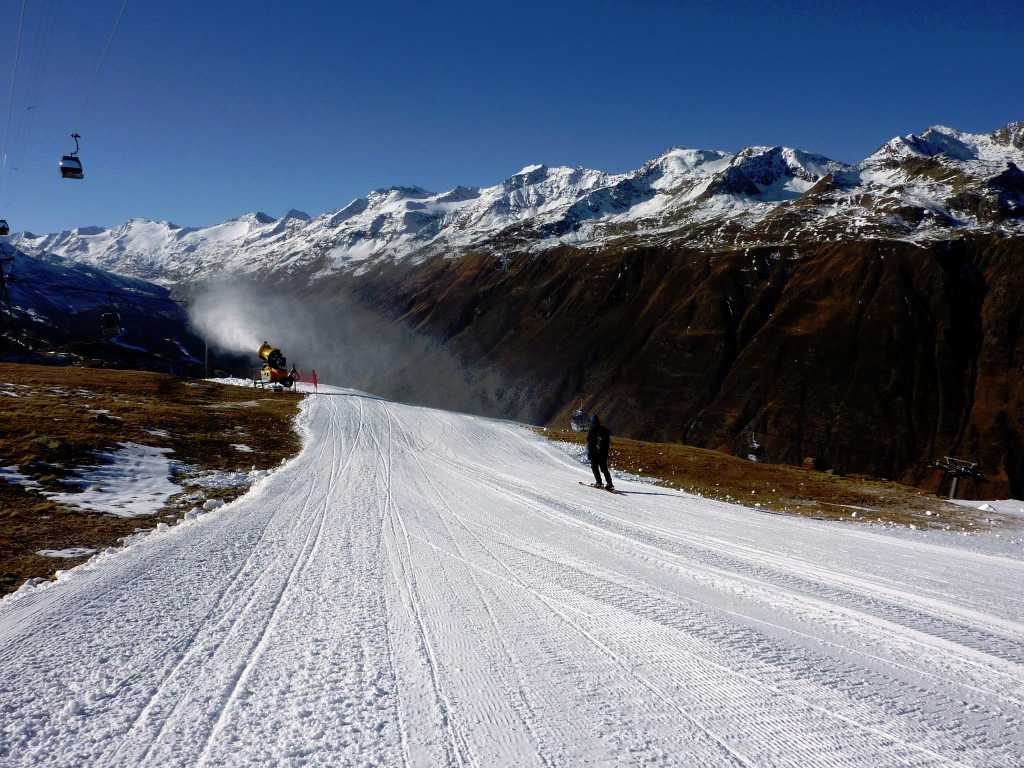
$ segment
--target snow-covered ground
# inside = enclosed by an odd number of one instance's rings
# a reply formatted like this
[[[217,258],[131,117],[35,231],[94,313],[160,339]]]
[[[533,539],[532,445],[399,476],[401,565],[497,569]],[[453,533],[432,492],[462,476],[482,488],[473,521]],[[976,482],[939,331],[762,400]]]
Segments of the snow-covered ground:
[[[560,448],[515,425],[384,401],[336,389],[303,401],[304,451],[233,503],[98,555],[54,581],[0,600],[0,764],[7,766],[711,766],[1016,767],[1024,763],[1024,567],[1019,544],[978,547],[979,537],[892,531],[779,516],[623,480],[619,496],[579,486],[590,472]]]

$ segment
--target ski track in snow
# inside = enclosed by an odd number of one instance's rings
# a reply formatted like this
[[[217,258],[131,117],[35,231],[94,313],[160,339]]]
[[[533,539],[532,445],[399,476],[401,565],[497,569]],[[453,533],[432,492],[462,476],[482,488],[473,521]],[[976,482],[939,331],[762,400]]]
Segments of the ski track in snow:
[[[565,766],[1020,767],[1024,751],[1024,560],[959,547],[953,537],[914,536],[776,515],[620,480],[623,496],[597,493],[576,483],[589,472],[557,447],[512,424],[394,403],[343,389],[303,400],[304,451],[229,506],[94,558],[50,584],[0,600],[0,764],[7,766]]]

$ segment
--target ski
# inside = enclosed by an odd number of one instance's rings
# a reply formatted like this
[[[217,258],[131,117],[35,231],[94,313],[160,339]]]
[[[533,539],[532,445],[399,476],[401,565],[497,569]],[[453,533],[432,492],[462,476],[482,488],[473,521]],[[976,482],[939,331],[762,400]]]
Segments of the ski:
[[[603,490],[610,493],[618,495],[625,495],[624,493],[614,488],[610,489],[606,487],[602,486],[600,487],[595,484],[591,483],[585,483],[579,480],[579,484],[582,486],[594,488],[594,489]]]

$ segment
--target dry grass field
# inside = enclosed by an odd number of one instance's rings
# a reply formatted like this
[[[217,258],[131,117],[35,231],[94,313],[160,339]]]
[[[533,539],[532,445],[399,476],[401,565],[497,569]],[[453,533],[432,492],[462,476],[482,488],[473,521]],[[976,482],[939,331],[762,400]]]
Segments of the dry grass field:
[[[299,450],[300,441],[292,426],[299,402],[297,395],[183,379],[155,373],[75,367],[50,367],[0,363],[0,467],[15,467],[18,473],[39,484],[37,489],[0,481],[0,595],[15,589],[28,577],[47,577],[87,558],[57,558],[36,554],[42,550],[102,549],[133,533],[180,517],[197,503],[196,490],[187,488],[188,477],[212,470],[235,471],[272,468]],[[170,498],[167,505],[150,516],[126,518],[52,502],[42,491],[66,493],[71,489],[63,482],[74,468],[96,463],[96,451],[113,449],[126,442],[171,449],[176,481],[187,490]],[[246,491],[246,487],[204,488],[202,497],[229,500]]]

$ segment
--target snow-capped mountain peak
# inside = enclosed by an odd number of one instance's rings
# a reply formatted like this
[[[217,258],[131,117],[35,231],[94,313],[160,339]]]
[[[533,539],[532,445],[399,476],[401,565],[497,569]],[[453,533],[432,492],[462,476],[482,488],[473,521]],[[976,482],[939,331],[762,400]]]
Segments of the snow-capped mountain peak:
[[[402,186],[391,186],[393,187],[379,189],[375,190],[367,196],[371,203],[378,202],[389,202],[405,200],[417,200],[431,197],[433,193],[419,186],[406,187]]]
[[[563,243],[598,247],[618,238],[669,238],[673,242],[711,245],[725,231],[732,244],[773,242],[827,232],[829,237],[945,238],[958,229],[996,229],[1007,232],[1024,231],[1017,177],[1024,166],[1024,123],[1013,123],[990,134],[972,134],[936,125],[919,134],[896,137],[858,165],[850,166],[811,152],[778,146],[752,146],[736,153],[673,147],[634,171],[615,175],[593,169],[531,164],[491,187],[459,186],[438,194],[417,185],[377,189],[339,209],[312,218],[294,209],[279,220],[259,211],[209,227],[188,228],[136,218],[113,229],[85,228],[45,236],[15,235],[11,241],[28,253],[46,253],[75,259],[116,272],[167,282],[194,279],[229,271],[256,274],[305,269],[308,264],[323,272],[362,269],[368,260],[418,258],[496,247],[533,250]]]
[[[1020,165],[1024,160],[1024,121],[1010,124],[990,134],[972,134],[942,126],[932,126],[918,136],[914,134],[893,138],[861,164],[867,166],[896,163],[909,158],[934,158],[962,163],[980,162],[1005,166],[1008,161]]]
[[[532,164],[526,166],[516,174],[513,174],[513,177],[522,176],[529,176],[532,174],[545,172],[548,168],[543,164]]]
[[[715,194],[724,194],[743,197],[766,202],[793,199],[810,189],[817,181],[831,173],[844,169],[845,165],[819,155],[789,148],[764,146],[747,148],[735,155],[710,190]]]

